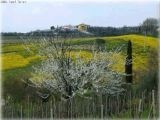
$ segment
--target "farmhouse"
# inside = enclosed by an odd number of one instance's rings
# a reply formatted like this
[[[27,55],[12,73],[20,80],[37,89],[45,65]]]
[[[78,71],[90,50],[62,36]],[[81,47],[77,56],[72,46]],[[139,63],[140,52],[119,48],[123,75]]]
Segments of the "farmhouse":
[[[66,25],[61,27],[63,28],[61,29],[66,30],[72,30],[73,31],[77,29],[75,26],[70,25]]]
[[[87,29],[91,26],[83,23],[82,23],[78,25],[77,26],[78,30],[81,31],[87,31]]]

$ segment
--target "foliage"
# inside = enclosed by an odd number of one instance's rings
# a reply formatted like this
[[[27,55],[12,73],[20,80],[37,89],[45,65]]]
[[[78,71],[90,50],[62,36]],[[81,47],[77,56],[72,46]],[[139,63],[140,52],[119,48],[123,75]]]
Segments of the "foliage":
[[[144,34],[154,36],[158,36],[158,29],[157,31],[158,27],[158,20],[154,18],[146,18],[148,19],[144,20],[141,26],[141,28]]]
[[[106,41],[103,39],[97,39],[95,40],[96,44],[95,42],[97,50],[97,51],[101,51],[105,50],[105,45]]]
[[[138,90],[142,91],[146,90],[149,91],[154,89],[158,91],[158,52],[153,51],[153,52],[149,54],[149,58],[147,62],[148,63],[147,66],[149,68],[146,73],[145,75],[141,75],[141,80],[139,84],[138,85]]]

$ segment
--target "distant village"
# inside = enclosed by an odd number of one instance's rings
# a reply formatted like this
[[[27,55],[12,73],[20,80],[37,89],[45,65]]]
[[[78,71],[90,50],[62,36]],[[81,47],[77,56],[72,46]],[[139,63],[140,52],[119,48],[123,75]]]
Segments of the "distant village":
[[[93,35],[92,33],[88,32],[89,27],[91,26],[86,24],[82,23],[81,24],[73,26],[73,25],[56,26],[51,26],[50,29],[40,30],[38,30],[32,31],[26,34],[32,35],[39,36],[37,35],[41,35],[45,36],[43,35],[49,36],[58,35],[62,36],[70,33],[72,36],[75,35],[73,36],[78,35],[82,36],[85,35]]]
[[[71,25],[69,25],[61,26],[60,29],[65,31],[68,30],[75,31],[73,30],[83,31],[87,31],[87,29],[91,26],[83,23],[75,26]],[[51,28],[52,30],[52,27]],[[53,29],[54,29],[54,28],[53,27]]]

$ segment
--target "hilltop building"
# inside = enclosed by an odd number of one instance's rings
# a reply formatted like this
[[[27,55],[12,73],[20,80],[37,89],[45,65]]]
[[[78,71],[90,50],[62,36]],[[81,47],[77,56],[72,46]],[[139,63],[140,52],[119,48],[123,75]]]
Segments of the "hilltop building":
[[[77,29],[76,26],[68,25],[64,25],[66,26],[62,26],[61,29],[64,30],[69,30],[73,31]]]
[[[92,34],[88,32],[88,28],[91,26],[83,23],[82,24],[76,25],[66,25],[57,27],[51,26],[50,29],[38,30],[32,31],[28,33],[28,34],[36,36],[42,35],[43,36],[53,36],[58,34],[63,36],[66,32],[68,35],[68,33],[76,35],[74,36],[78,35],[76,36],[81,35],[81,36],[85,35],[83,36],[88,35],[92,35]]]
[[[81,24],[77,25],[78,30],[81,31],[87,31],[87,29],[91,26],[83,23]]]

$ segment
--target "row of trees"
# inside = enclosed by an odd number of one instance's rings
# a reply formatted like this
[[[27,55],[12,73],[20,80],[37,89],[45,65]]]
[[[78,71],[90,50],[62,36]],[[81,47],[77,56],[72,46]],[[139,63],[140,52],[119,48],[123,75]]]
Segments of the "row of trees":
[[[158,36],[158,20],[154,18],[147,18],[147,19],[143,21],[143,23],[138,26],[128,27],[130,26],[118,27],[120,28],[112,27],[104,27],[92,26],[88,28],[88,32],[93,34],[95,36],[112,36],[116,35],[131,34],[140,34],[152,36]],[[53,28],[56,33],[58,32],[58,33],[63,36],[65,34],[73,34],[72,36],[74,37],[78,35],[80,37],[85,35],[81,34],[79,33],[81,32],[75,31],[61,31],[61,32],[56,28],[53,26],[51,26],[51,30],[50,31],[38,31],[26,33],[9,32],[7,33],[1,33],[2,36],[21,36],[25,35],[27,36],[32,34],[35,35],[39,35],[37,36],[41,35],[44,36],[48,35],[52,35],[56,34],[52,31],[53,30]]]
[[[158,36],[158,20],[153,18],[149,18],[144,21],[143,22],[143,23],[138,26],[128,27],[130,26],[118,27],[120,28],[112,27],[91,27],[87,30],[97,36],[109,36],[128,34],[140,34],[152,36],[156,36],[154,37]]]

